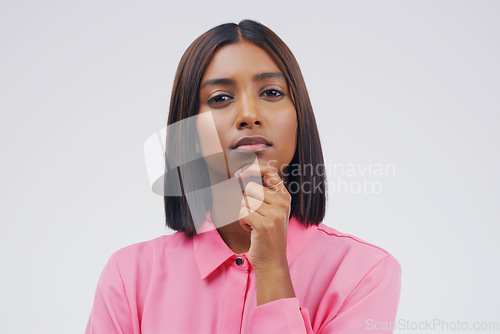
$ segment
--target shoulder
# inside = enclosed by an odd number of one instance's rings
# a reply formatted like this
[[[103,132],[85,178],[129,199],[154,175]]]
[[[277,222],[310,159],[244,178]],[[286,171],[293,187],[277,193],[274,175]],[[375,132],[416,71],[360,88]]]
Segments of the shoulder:
[[[386,268],[383,270],[393,273],[397,273],[401,271],[400,265],[396,258],[383,248],[353,235],[341,232],[321,222],[319,225],[310,227],[316,229],[309,246],[319,247],[321,252],[330,259],[334,265],[338,265],[342,264],[343,269],[353,274],[356,272],[362,275],[367,273],[375,268]]]
[[[337,244],[341,244],[346,247],[351,248],[362,250],[369,252],[376,253],[382,255],[389,255],[389,253],[383,248],[373,244],[353,235],[341,232],[321,222],[316,228],[321,236],[330,242]]]
[[[158,251],[159,248],[170,247],[182,247],[188,240],[181,232],[176,232],[168,235],[163,235],[152,239],[140,242],[135,243],[124,247],[117,250],[113,253],[116,256],[126,256],[135,255],[146,252],[153,252]]]
[[[182,253],[182,251],[192,249],[192,240],[187,237],[181,232],[176,232],[172,234],[159,236],[153,239],[136,243],[126,246],[115,251],[112,255],[120,271],[126,271],[131,272],[139,270],[143,270],[153,266],[154,263],[164,258],[166,254],[173,252],[177,254]]]
[[[381,291],[388,296],[395,296],[399,293],[401,278],[401,266],[394,256],[381,247],[350,234],[343,233],[321,222],[318,226],[310,226],[312,236],[300,256],[299,265],[302,269],[307,268],[318,277],[323,277],[329,282],[324,285],[328,289],[323,291],[324,295],[335,296],[336,300],[343,302],[349,295],[350,301],[356,301],[376,290]]]

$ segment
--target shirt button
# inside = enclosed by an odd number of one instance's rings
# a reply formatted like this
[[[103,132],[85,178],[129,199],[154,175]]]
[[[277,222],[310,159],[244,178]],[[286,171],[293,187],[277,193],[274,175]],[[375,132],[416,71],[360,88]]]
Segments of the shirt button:
[[[243,264],[243,259],[241,257],[237,257],[235,261],[238,266]]]

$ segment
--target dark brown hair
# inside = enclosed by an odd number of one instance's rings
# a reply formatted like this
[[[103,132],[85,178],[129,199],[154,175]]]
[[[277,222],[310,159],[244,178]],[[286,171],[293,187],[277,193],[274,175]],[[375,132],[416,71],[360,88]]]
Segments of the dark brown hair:
[[[175,77],[172,91],[168,121],[168,126],[198,114],[200,85],[203,74],[214,55],[222,46],[243,41],[250,42],[266,51],[283,73],[288,83],[297,115],[297,144],[294,156],[288,167],[287,187],[292,197],[291,210],[290,214],[306,226],[317,225],[324,219],[326,203],[326,176],[323,155],[318,131],[312,107],[303,77],[296,59],[283,41],[271,30],[260,23],[250,20],[243,20],[239,24],[231,23],[223,24],[213,28],[198,37],[187,49],[180,60]],[[165,187],[181,183],[182,196],[164,196],[166,225],[174,230],[184,232],[191,237],[196,234],[195,223],[204,222],[204,215],[192,217],[185,194],[190,186],[204,184],[208,179],[208,169],[201,156],[196,163],[188,163],[170,170],[166,169]],[[166,146],[167,157],[176,157],[176,161],[184,161],[185,157],[194,154],[195,148],[188,145],[177,144]],[[200,200],[197,204],[196,212],[208,212],[212,204],[204,200]],[[183,137],[196,132],[182,131],[177,143],[194,142]],[[289,188],[293,184],[297,185],[298,189],[309,188],[311,192],[293,191]],[[309,166],[310,173],[303,173],[308,170],[304,166]],[[191,175],[182,179],[180,175]],[[167,137],[167,144],[173,138]]]

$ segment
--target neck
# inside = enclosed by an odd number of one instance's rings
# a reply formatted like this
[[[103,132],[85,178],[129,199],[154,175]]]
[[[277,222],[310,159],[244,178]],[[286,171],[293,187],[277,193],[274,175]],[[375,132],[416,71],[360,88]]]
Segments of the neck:
[[[251,242],[250,241],[251,232],[249,232],[242,228],[238,221],[227,225],[226,225],[218,229],[219,234],[224,241],[232,251],[236,254],[240,254],[247,253],[249,250]]]

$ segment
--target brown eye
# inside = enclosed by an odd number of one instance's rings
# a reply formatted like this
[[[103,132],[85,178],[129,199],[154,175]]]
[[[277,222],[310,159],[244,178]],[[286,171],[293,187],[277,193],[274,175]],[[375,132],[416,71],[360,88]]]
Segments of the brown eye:
[[[281,91],[277,89],[267,89],[269,90],[265,90],[262,94],[269,97],[278,97],[286,95]]]
[[[228,101],[232,99],[232,97],[226,94],[219,94],[209,99],[207,103],[210,104],[220,104],[224,102]]]

